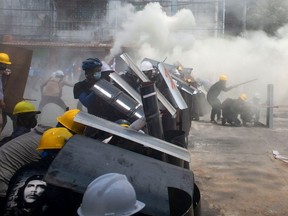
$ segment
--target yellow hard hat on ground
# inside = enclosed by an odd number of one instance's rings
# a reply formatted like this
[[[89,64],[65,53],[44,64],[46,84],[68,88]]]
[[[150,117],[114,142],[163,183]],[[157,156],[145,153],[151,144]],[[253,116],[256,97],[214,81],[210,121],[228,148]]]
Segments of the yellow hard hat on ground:
[[[35,106],[31,103],[23,100],[23,101],[17,103],[14,108],[13,112],[13,116],[14,115],[25,113],[29,113],[31,112],[36,114],[40,114],[42,112],[37,110],[36,110]]]
[[[63,127],[58,127],[60,128],[53,128],[49,129],[43,133],[42,138],[41,136],[40,142],[37,148],[37,150],[43,150],[56,149],[60,149],[64,146],[66,142],[73,134],[67,129]]]
[[[240,97],[241,100],[246,101],[248,98],[246,94],[241,94]]]
[[[0,53],[0,63],[2,63],[10,65],[11,63],[10,59],[8,54],[4,53]]]
[[[220,75],[219,78],[219,80],[226,81],[228,80],[228,77],[225,75]]]
[[[58,117],[57,120],[58,122],[67,128],[75,133],[79,134],[83,134],[84,133],[85,125],[82,124],[74,121],[74,117],[81,111],[78,109],[74,109],[66,111],[63,115]]]

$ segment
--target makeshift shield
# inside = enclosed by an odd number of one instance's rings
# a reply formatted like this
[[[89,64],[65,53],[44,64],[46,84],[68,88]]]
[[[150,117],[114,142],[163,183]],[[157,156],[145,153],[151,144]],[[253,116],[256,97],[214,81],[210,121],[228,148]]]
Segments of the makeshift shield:
[[[139,77],[143,82],[148,82],[150,81],[146,76],[138,67],[133,61],[127,53],[124,53],[121,55],[120,56],[126,63]],[[157,96],[159,100],[165,107],[173,117],[176,117],[176,110],[167,99],[163,96],[161,92],[157,89],[156,92],[157,92]]]
[[[110,73],[110,75],[109,75],[111,79],[112,79],[122,88],[133,98],[139,103],[142,104],[142,102],[140,94],[131,87],[120,75],[115,72],[114,73]]]
[[[4,100],[6,105],[3,111],[9,114],[12,114],[15,106],[19,101],[23,100],[23,97],[27,80],[28,78],[29,70],[31,63],[32,55],[33,51],[26,49],[13,46],[6,45],[0,44],[0,51],[8,54],[12,63],[9,68],[13,72],[8,76],[3,78],[7,80],[4,86],[5,91],[4,92]]]
[[[158,66],[158,68],[167,85],[169,89],[171,94],[172,94],[173,98],[178,106],[181,110],[187,109],[188,107],[185,101],[181,95],[172,78],[168,71],[163,64],[164,63],[160,63]]]
[[[170,72],[175,69],[175,66],[162,62],[157,61],[152,59],[146,58],[144,58],[143,61],[147,61],[151,62],[153,66],[158,67],[158,66],[160,63],[169,71],[170,75],[173,79],[177,87],[182,90],[192,95],[195,94],[195,90],[198,90],[192,86],[190,86],[184,81],[172,73]],[[188,68],[187,69],[188,71]]]
[[[122,127],[115,123],[109,121],[87,113],[81,111],[75,116],[74,121],[112,134],[140,144],[167,154],[183,160],[189,162],[191,160],[189,151],[183,148],[174,145],[170,143],[142,133],[131,129]]]
[[[193,216],[193,205],[194,183],[194,177],[192,171],[157,160],[134,152],[111,145],[103,143],[97,140],[78,135],[71,137],[52,163],[45,178],[48,183],[73,190],[77,192],[84,193],[88,184],[101,175],[108,173],[120,173],[126,175],[128,179],[135,189],[137,195],[137,199],[145,203],[145,207],[142,212],[149,215],[160,215],[164,216],[173,215],[188,215]],[[186,200],[185,204],[177,206],[182,210],[169,207],[169,202],[176,200]],[[171,215],[170,208],[175,213]],[[188,212],[190,214],[183,214]]]

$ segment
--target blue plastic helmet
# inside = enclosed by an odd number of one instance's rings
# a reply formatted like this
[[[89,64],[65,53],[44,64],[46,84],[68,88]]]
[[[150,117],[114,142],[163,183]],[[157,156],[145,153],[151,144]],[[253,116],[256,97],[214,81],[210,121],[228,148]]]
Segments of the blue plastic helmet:
[[[86,60],[82,62],[82,68],[84,71],[88,69],[92,69],[96,67],[101,67],[102,65],[101,61],[97,58],[90,58],[86,59]]]

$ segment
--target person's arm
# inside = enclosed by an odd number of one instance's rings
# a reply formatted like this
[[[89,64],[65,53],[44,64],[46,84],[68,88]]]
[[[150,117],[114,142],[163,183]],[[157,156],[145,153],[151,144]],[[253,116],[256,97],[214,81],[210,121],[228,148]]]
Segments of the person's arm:
[[[229,91],[234,88],[233,86],[229,87],[224,86],[224,87],[221,89],[225,92]]]
[[[74,83],[66,81],[65,79],[63,82],[62,80],[63,85],[62,83],[63,87],[65,85],[71,87],[75,86],[74,85]]]
[[[47,84],[50,79],[49,79],[43,83],[40,87],[41,95],[43,93],[43,89],[46,84]]]
[[[80,94],[78,99],[79,99],[80,102],[86,107],[88,106],[90,102],[92,97],[95,97],[95,94],[92,92],[84,92]]]

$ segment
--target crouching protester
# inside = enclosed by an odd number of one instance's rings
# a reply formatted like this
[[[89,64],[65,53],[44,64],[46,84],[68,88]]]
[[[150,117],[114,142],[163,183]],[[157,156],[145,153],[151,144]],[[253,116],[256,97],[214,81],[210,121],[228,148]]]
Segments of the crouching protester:
[[[98,177],[89,184],[83,196],[82,202],[80,206],[77,211],[79,216],[84,216],[117,215],[125,216],[136,215],[140,215],[139,213],[146,205],[136,199],[136,193],[134,188],[128,180],[126,176],[118,173],[109,173]]]
[[[14,108],[13,112],[13,116],[15,116],[16,123],[16,127],[12,134],[8,137],[4,137],[0,142],[0,146],[4,145],[7,142],[15,138],[31,131],[31,129],[35,127],[37,124],[37,115],[41,113],[40,111],[36,110],[35,106],[31,103],[23,100],[23,101],[17,103]]]
[[[14,175],[9,183],[9,187],[7,192],[5,209],[4,212],[4,216],[18,216],[22,215],[29,216],[59,216],[71,216],[76,215],[72,212],[76,212],[77,206],[73,205],[73,200],[75,200],[75,193],[72,200],[72,195],[69,190],[51,185],[44,181],[43,177],[44,177],[50,165],[54,159],[70,137],[74,135],[69,130],[63,127],[59,127],[57,128],[52,128],[45,131],[37,148],[38,151],[41,151],[41,158],[39,161],[28,164],[19,169]]]
[[[246,106],[245,102],[247,99],[247,95],[242,93],[238,99],[234,99],[228,98],[222,103],[222,125],[224,125],[227,123],[231,125],[232,126],[241,126],[242,123],[238,116],[242,113]]]

